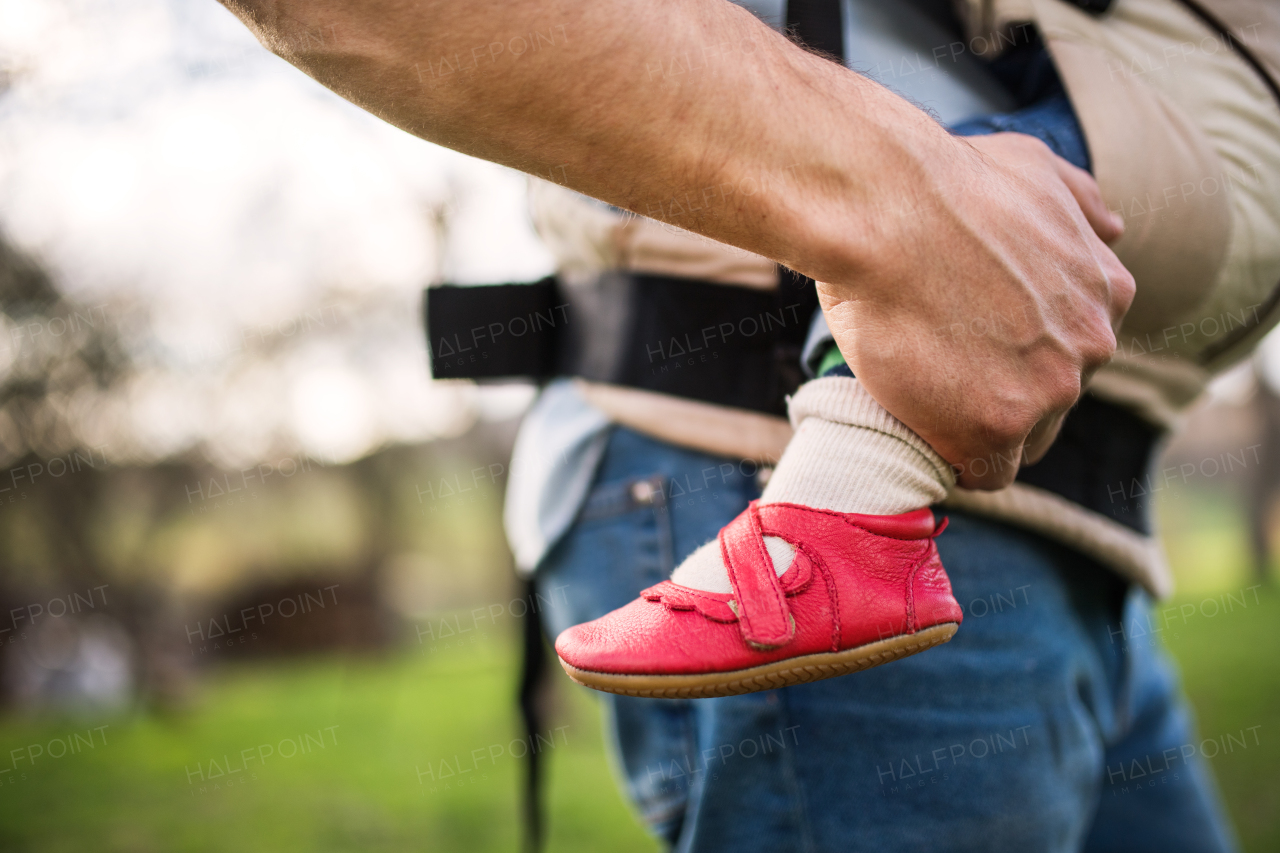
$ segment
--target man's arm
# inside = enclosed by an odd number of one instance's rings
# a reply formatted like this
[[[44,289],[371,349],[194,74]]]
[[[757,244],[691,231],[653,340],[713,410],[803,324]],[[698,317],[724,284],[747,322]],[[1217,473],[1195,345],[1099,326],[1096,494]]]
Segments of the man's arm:
[[[300,0],[224,0],[272,50],[345,97],[409,132],[448,147],[554,180],[613,204],[772,258],[820,281],[820,296],[837,342],[866,388],[888,409],[959,467],[962,486],[994,488],[1011,482],[1020,456],[1043,453],[1086,378],[1114,352],[1114,331],[1133,296],[1133,281],[1096,233],[1113,240],[1120,230],[1090,178],[1026,137],[999,135],[965,141],[952,137],[927,115],[881,87],[831,62],[805,52],[726,0],[551,2],[532,0],[304,2]],[[956,334],[984,318],[990,335]]]

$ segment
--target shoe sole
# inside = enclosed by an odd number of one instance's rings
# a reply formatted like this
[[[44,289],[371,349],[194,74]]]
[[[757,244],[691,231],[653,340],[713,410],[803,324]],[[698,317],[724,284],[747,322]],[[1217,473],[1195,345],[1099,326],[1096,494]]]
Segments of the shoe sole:
[[[735,671],[693,674],[649,675],[605,673],[579,669],[560,659],[562,667],[573,681],[596,690],[630,696],[652,698],[705,698],[738,695],[820,680],[861,671],[925,651],[950,640],[958,628],[958,623],[942,623],[914,633],[878,641],[842,651],[811,654]]]

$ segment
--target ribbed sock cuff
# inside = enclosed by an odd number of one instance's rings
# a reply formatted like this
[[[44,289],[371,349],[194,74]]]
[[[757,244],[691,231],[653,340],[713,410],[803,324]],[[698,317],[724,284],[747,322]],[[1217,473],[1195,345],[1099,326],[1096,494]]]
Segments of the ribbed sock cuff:
[[[828,377],[808,382],[789,400],[789,412],[795,432],[761,498],[761,503],[786,502],[841,512],[882,515],[897,514],[940,503],[955,480],[951,468],[923,440],[880,406],[853,377]],[[719,543],[714,540],[698,549],[676,569],[671,579],[679,585],[726,594],[733,590],[722,562]],[[776,572],[781,575],[791,563],[795,549],[781,538],[764,537]]]
[[[762,496],[762,502],[790,502],[843,512],[893,515],[941,502],[955,481],[952,469],[926,442],[890,414],[866,392],[856,378],[826,377],[806,383],[790,400],[789,413],[796,432]]]

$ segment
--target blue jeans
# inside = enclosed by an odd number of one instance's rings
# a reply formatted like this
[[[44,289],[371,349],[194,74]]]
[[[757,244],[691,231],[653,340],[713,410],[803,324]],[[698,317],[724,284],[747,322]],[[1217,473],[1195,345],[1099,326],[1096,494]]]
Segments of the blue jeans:
[[[953,134],[963,136],[977,136],[1003,132],[1016,132],[1037,137],[1056,154],[1074,165],[1087,171],[1091,171],[1091,159],[1074,110],[1065,94],[1058,93],[1015,113],[981,117],[963,122],[951,128]]]
[[[937,544],[966,618],[956,637],[945,646],[864,673],[745,696],[692,701],[646,700],[602,694],[613,749],[627,780],[628,794],[653,832],[679,851],[990,851],[1198,851],[1235,849],[1208,771],[1191,745],[1198,741],[1174,671],[1163,651],[1120,630],[1150,607],[1146,596],[1094,561],[1036,535],[954,512]],[[627,603],[730,521],[758,494],[753,465],[668,446],[623,428],[615,428],[581,519],[539,568],[540,582],[562,591],[542,615],[551,634]]]

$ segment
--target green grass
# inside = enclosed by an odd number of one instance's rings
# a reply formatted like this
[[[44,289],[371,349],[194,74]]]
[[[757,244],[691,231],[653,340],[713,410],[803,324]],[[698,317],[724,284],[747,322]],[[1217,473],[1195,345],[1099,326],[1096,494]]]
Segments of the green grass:
[[[1186,597],[1209,595],[1251,584],[1250,560],[1243,499],[1237,490],[1223,487],[1192,489],[1174,493],[1157,502],[1156,511],[1161,538],[1177,583],[1178,595]]]
[[[1169,603],[1168,618],[1156,624],[1166,624],[1165,643],[1181,665],[1185,686],[1197,715],[1200,738],[1216,740],[1230,749],[1201,742],[1204,753],[1218,752],[1210,761],[1246,850],[1270,853],[1280,849],[1280,701],[1280,591],[1273,589],[1233,590],[1231,600],[1224,593],[1187,596]]]
[[[512,851],[518,848],[517,800],[519,761],[509,755],[518,734],[512,706],[514,656],[510,644],[497,639],[426,655],[406,655],[380,662],[361,660],[239,666],[222,671],[206,682],[195,706],[183,713],[86,720],[39,721],[12,717],[0,722],[0,756],[73,733],[106,724],[91,750],[82,740],[80,753],[20,762],[14,773],[0,776],[0,851],[24,851],[238,851]],[[596,705],[580,690],[564,690],[548,749],[551,851],[651,851],[656,849],[626,809],[603,754]],[[308,732],[310,751],[280,756]],[[271,744],[275,755],[254,759],[261,744]],[[240,769],[246,748],[251,756],[243,773],[227,773],[229,765]],[[447,777],[441,761],[454,764],[454,777]]]
[[[329,660],[240,665],[213,672],[187,711],[96,719],[0,719],[0,770],[11,767],[11,751],[81,732],[80,753],[20,762],[14,774],[0,774],[0,849],[7,853],[223,851],[515,851],[519,762],[508,755],[517,731],[512,707],[515,649],[506,637],[492,636],[458,647],[374,660]],[[1280,648],[1275,627],[1280,620],[1280,593],[1263,590],[1216,616],[1202,593],[1170,604],[1196,606],[1196,615],[1171,617],[1164,637],[1180,663],[1198,716],[1201,738],[1221,738],[1257,726],[1247,743],[1211,760],[1248,851],[1280,850]],[[617,792],[601,743],[598,711],[585,691],[560,685],[548,779],[551,851],[655,851]],[[241,766],[240,752],[265,743],[278,752],[238,773],[201,780],[194,773]],[[283,758],[278,753],[304,733],[311,733],[310,750]],[[105,724],[91,748],[84,745],[88,730]],[[441,761],[455,762],[455,776],[445,778]],[[485,756],[500,745],[504,750],[491,763]]]

